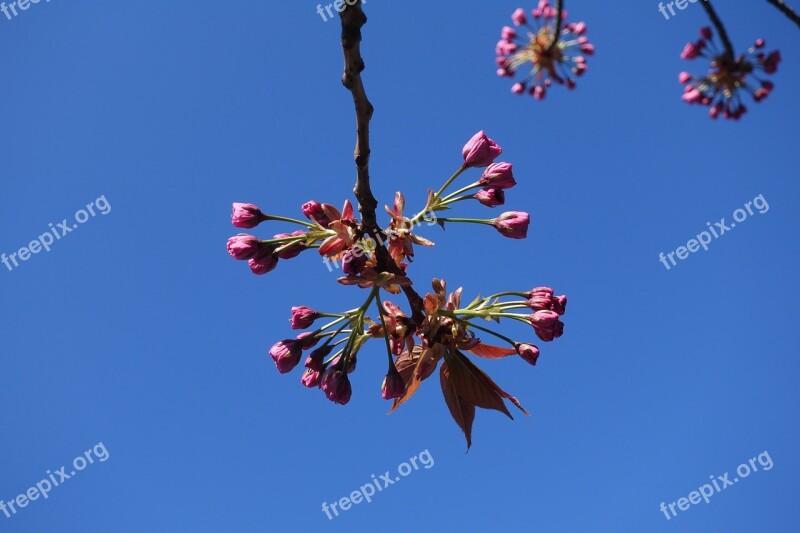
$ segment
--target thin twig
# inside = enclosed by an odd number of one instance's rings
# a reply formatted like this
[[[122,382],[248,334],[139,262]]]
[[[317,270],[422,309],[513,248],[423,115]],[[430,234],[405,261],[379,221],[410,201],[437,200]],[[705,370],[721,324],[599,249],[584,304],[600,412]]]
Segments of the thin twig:
[[[376,211],[378,203],[371,190],[369,169],[370,147],[370,123],[374,109],[366,94],[361,74],[365,67],[360,48],[362,37],[361,30],[368,20],[359,2],[354,5],[348,5],[341,14],[342,28],[341,44],[344,54],[344,72],[341,83],[352,93],[356,113],[357,135],[354,157],[357,170],[357,177],[354,193],[362,219],[361,232],[375,237],[385,235],[377,220]],[[377,270],[405,276],[404,272],[391,257],[385,246],[376,246]],[[424,320],[423,301],[419,294],[411,287],[404,287],[403,291],[408,299],[412,312],[412,320],[419,325]]]
[[[786,5],[783,0],[766,0],[771,4],[777,8],[800,27],[800,16],[790,6]]]
[[[735,55],[734,50],[725,28],[709,0],[701,0],[703,6],[721,38],[725,51],[727,57],[731,64],[735,59]]]
[[[548,52],[551,52],[557,45],[559,41],[562,25],[562,21],[564,4],[564,0],[557,0],[557,4],[556,23],[555,31],[552,42],[548,48]]]

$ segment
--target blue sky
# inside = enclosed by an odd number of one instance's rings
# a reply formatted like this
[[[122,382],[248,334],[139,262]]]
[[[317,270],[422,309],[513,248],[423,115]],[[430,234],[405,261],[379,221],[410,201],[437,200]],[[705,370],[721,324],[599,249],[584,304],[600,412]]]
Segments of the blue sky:
[[[330,310],[351,309],[363,300],[358,288],[342,287],[314,255],[301,256],[259,279],[225,253],[231,201],[252,201],[271,212],[297,217],[301,203],[313,199],[340,205],[354,184],[352,99],[342,87],[338,22],[322,22],[312,2],[52,2],[33,5],[10,22],[0,15],[0,61],[2,72],[0,251],[10,254],[103,195],[112,209],[97,215],[12,271],[1,267],[0,498],[7,502],[102,441],[109,460],[95,463],[0,524],[0,531],[401,531],[405,530],[516,531],[792,531],[797,529],[798,425],[798,263],[797,92],[800,82],[797,29],[763,1],[718,8],[737,48],[763,37],[783,54],[774,93],[740,122],[710,122],[702,109],[683,104],[676,74],[688,66],[677,55],[707,19],[697,3],[665,21],[654,2],[567,2],[572,19],[585,19],[597,51],[576,91],[553,90],[543,103],[509,93],[510,83],[494,76],[494,43],[517,3],[468,1],[453,3],[368,2],[364,46],[366,87],[375,107],[372,168],[375,194],[386,204],[399,188],[413,209],[459,165],[461,145],[481,128],[501,144],[520,184],[507,193],[507,208],[531,211],[532,223],[527,241],[505,240],[488,227],[425,228],[438,247],[419,251],[412,271],[420,291],[436,276],[471,295],[548,285],[569,296],[565,336],[544,348],[536,368],[516,358],[477,363],[533,413],[511,421],[498,413],[478,410],[469,454],[434,379],[391,417],[379,391],[386,357],[378,342],[361,354],[351,402],[344,408],[299,385],[300,371],[281,377],[266,353],[273,342],[291,334],[287,320],[292,304]],[[435,462],[330,521],[320,509],[426,449]],[[761,194],[769,207],[668,271],[657,260]],[[658,505],[677,500],[766,450],[774,464],[667,521]],[[461,216],[494,216],[484,207],[464,204]],[[531,330],[508,325],[507,334],[533,341]]]

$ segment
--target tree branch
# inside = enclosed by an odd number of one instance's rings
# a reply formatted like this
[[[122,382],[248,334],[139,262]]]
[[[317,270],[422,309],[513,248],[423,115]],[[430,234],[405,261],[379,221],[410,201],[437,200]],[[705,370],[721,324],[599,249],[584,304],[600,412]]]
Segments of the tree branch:
[[[735,55],[734,50],[726,30],[722,22],[711,4],[709,0],[700,0],[703,6],[721,38],[725,51],[727,57],[731,64],[732,64],[735,59]]]
[[[361,29],[368,22],[360,2],[353,5],[348,5],[341,14],[342,29],[341,42],[344,55],[344,71],[341,83],[352,93],[356,113],[357,135],[354,158],[357,169],[357,180],[353,191],[357,201],[362,220],[361,232],[375,237],[385,235],[383,229],[378,225],[376,213],[378,203],[371,190],[369,169],[370,147],[370,123],[374,109],[366,94],[361,74],[365,67],[360,48],[362,37]],[[404,272],[393,260],[385,246],[376,246],[377,270],[405,276]],[[419,294],[411,287],[404,287],[403,291],[407,297],[412,313],[412,321],[420,325],[424,319],[423,301]]]
[[[557,4],[556,23],[554,35],[551,43],[548,48],[548,52],[553,51],[559,42],[562,25],[563,12],[564,4],[564,0],[557,0]]]
[[[800,27],[800,16],[789,6],[785,4],[783,0],[766,0],[771,4],[777,8],[796,24]]]

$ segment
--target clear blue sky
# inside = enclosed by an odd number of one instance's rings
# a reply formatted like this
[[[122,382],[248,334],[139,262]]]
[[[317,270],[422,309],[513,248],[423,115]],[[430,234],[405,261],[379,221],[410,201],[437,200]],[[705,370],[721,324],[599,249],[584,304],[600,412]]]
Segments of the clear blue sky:
[[[505,240],[490,228],[453,226],[424,232],[438,247],[419,251],[413,272],[421,290],[436,276],[471,295],[547,284],[570,297],[564,337],[545,346],[535,369],[517,358],[477,363],[533,412],[512,422],[498,413],[478,410],[471,452],[449,416],[436,377],[391,417],[379,392],[385,361],[380,342],[361,355],[351,403],[344,408],[299,385],[300,371],[281,377],[266,353],[272,343],[291,334],[287,320],[292,304],[331,310],[354,308],[363,296],[358,289],[338,286],[319,260],[305,255],[258,279],[226,255],[231,201],[253,201],[269,211],[295,216],[310,198],[340,205],[352,188],[354,125],[351,96],[342,88],[338,21],[323,23],[312,2],[77,2],[54,0],[33,5],[10,22],[0,15],[0,62],[3,82],[0,136],[0,252],[12,253],[103,194],[111,207],[10,272],[0,265],[0,413],[0,499],[8,501],[100,441],[110,455],[11,517],[0,514],[0,531],[407,531],[797,531],[800,433],[798,429],[798,208],[797,137],[800,52],[797,28],[762,1],[717,6],[739,49],[761,36],[784,54],[773,94],[740,122],[711,122],[702,109],[681,103],[677,73],[687,66],[677,55],[707,19],[696,3],[667,22],[654,2],[567,2],[572,19],[585,19],[597,51],[576,91],[552,90],[544,102],[510,94],[510,84],[494,75],[494,45],[517,2],[367,2],[365,85],[376,108],[372,141],[374,190],[384,204],[399,187],[413,208],[459,164],[461,144],[482,128],[503,146],[520,184],[507,194],[507,208],[531,210],[532,222],[527,241]],[[320,509],[427,448],[435,462],[329,522]],[[657,260],[761,193],[770,206],[669,271]],[[658,504],[676,500],[766,450],[775,464],[667,521]],[[463,216],[492,214],[478,205],[464,207]],[[508,333],[530,340],[533,332],[509,326]]]

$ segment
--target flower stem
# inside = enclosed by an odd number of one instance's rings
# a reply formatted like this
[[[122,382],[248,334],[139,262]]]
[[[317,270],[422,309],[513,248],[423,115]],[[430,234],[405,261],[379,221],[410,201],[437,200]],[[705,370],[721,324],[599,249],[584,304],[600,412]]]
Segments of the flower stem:
[[[288,222],[305,226],[311,228],[317,227],[315,225],[308,222],[286,217],[274,215],[265,215],[263,220],[272,221],[281,221]]]
[[[504,340],[513,346],[516,346],[517,342],[501,334],[495,332],[487,328],[474,324],[467,320],[457,319],[461,322],[470,327],[483,331],[501,339]]]
[[[389,362],[390,369],[394,366],[394,362],[392,358],[392,354],[388,332],[384,317],[385,310],[382,304],[379,299],[376,299],[376,302],[381,323],[383,327],[384,337],[386,344],[387,350],[387,354]]]
[[[457,218],[451,218],[440,218],[439,221],[450,222],[471,223],[475,223],[488,225],[492,225],[492,220],[479,219]]]
[[[436,194],[435,193],[434,199],[438,199],[457,177],[466,170],[467,167],[464,165],[462,165],[442,186]]]

